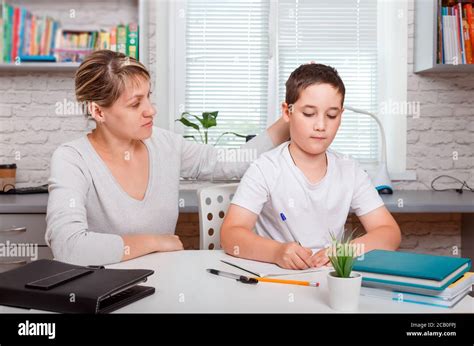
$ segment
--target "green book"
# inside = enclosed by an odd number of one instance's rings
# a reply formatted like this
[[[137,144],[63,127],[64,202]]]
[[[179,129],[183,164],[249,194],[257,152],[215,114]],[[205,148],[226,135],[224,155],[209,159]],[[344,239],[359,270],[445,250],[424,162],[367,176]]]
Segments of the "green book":
[[[120,26],[117,26],[117,52],[124,53],[122,54],[127,54],[127,30],[126,26],[122,25],[118,25]]]
[[[3,51],[3,62],[11,62],[11,49],[12,41],[13,11],[13,7],[5,3],[3,5],[3,25],[4,23],[3,40],[4,44]]]
[[[0,3],[0,63],[3,62],[4,40],[4,34],[3,29],[4,31],[3,16],[3,5],[4,4]]]
[[[134,58],[138,61],[138,28],[137,24],[133,23],[132,23],[128,25],[127,30],[128,35],[127,36],[127,55]]]

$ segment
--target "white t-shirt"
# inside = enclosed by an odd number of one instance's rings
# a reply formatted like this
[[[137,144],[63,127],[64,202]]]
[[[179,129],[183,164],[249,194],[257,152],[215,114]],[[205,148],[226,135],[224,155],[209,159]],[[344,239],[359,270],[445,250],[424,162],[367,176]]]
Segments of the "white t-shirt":
[[[240,206],[251,211],[259,216],[255,228],[256,233],[261,236],[283,242],[299,241],[302,246],[310,248],[316,251],[331,243],[330,231],[340,237],[350,209],[359,217],[385,205],[373,185],[367,173],[353,160],[331,150],[327,150],[327,159],[328,165],[326,174],[317,184],[311,184],[303,173],[294,163],[288,148],[290,142],[286,142],[272,150],[265,153],[252,163],[242,179],[231,203]],[[281,212],[286,217],[286,221],[282,221]],[[293,238],[293,233],[297,239]]]

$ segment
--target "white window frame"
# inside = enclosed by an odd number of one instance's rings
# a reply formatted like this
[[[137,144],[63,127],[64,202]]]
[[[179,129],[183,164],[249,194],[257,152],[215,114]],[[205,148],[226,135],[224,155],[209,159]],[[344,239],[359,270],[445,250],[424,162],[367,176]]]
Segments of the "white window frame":
[[[157,36],[157,85],[158,93],[157,98],[158,110],[157,125],[182,134],[183,130],[181,126],[176,126],[175,120],[184,109],[185,97],[185,92],[184,88],[186,76],[185,63],[185,28],[186,0],[181,0],[157,2],[157,32],[167,28],[168,35],[162,34]],[[378,62],[379,86],[379,104],[389,104],[393,103],[406,104],[407,100],[407,52],[408,30],[407,26],[408,6],[407,2],[402,0],[378,0],[378,50],[383,53],[379,54]],[[415,172],[406,170],[406,146],[407,137],[406,114],[398,114],[394,116],[383,116],[379,114],[380,118],[385,130],[387,139],[387,160],[389,172],[393,180],[416,180]],[[270,18],[269,26],[270,41],[269,64],[267,125],[272,124],[281,114],[281,101],[278,94],[278,0],[270,0]],[[374,169],[373,165],[364,165],[364,168],[370,171]]]

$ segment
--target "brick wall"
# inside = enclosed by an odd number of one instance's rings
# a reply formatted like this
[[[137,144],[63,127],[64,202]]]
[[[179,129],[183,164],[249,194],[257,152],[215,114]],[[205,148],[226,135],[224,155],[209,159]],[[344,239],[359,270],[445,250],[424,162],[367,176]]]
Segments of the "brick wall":
[[[413,74],[414,17],[414,0],[409,0],[408,25],[408,101],[420,102],[420,114],[419,118],[407,117],[407,169],[416,171],[418,181],[396,183],[395,187],[403,189],[431,189],[430,184],[433,178],[442,174],[452,175],[468,182],[470,186],[474,186],[474,73],[457,74],[449,73],[441,73]],[[454,159],[456,151],[458,159]]]
[[[474,185],[474,85],[474,74],[435,74],[413,75],[413,26],[414,9],[413,0],[409,1],[408,73],[408,101],[420,102],[420,118],[414,119],[408,116],[407,169],[415,170],[419,179],[415,182],[397,182],[394,187],[402,189],[429,189],[431,179],[440,174],[452,174]],[[59,144],[82,135],[94,127],[94,123],[88,123],[82,115],[56,115],[55,103],[64,99],[74,100],[73,72],[2,72],[0,76],[0,163],[16,162],[18,166],[18,186],[43,184],[48,180],[50,155]],[[460,242],[460,217],[455,214],[432,214],[420,215],[401,214],[396,216],[403,231],[403,249],[446,254]],[[136,2],[127,0],[77,2],[70,0],[59,2],[47,7],[34,1],[19,0],[14,3],[24,4],[36,13],[48,13],[71,26],[78,24],[97,25],[115,25],[118,17],[125,21],[137,20]],[[180,215],[176,232],[183,238],[186,248],[198,248],[198,214]],[[155,78],[155,37],[154,2],[150,1],[149,17],[149,64],[153,81]],[[70,9],[75,9],[76,18],[70,19]],[[458,160],[453,160],[453,151],[458,151]],[[350,218],[348,224],[356,222]]]
[[[400,246],[400,250],[405,251],[412,251],[454,256],[459,256],[461,247],[461,215],[457,213],[428,213],[424,214],[398,213],[394,213],[394,217],[400,227],[402,234],[402,242]],[[351,230],[357,228],[364,229],[355,215],[351,215],[346,224],[346,229]]]
[[[461,247],[461,215],[456,213],[449,213],[441,214],[437,213],[417,214],[411,214],[407,213],[401,214],[393,214],[402,232],[402,242],[400,248],[403,251],[414,251],[426,253],[433,253],[442,255],[459,256]],[[185,249],[199,249],[199,218],[197,213],[191,213],[187,214],[181,214],[178,219],[178,223],[176,233],[182,241]],[[349,217],[345,226],[349,233],[353,230],[364,230],[358,219],[355,215],[351,214]]]
[[[56,102],[75,101],[74,88],[74,72],[55,71],[45,72],[33,72],[25,71],[11,72],[0,71],[0,163],[16,163],[18,167],[17,172],[17,186],[32,186],[46,183],[49,175],[49,161],[53,152],[60,144],[83,135],[95,126],[92,121],[87,122],[82,114],[61,115],[56,112]],[[24,6],[34,14],[47,15],[61,21],[63,27],[68,29],[109,27],[117,25],[119,21],[126,23],[138,20],[138,0],[97,1],[93,0],[82,1],[68,0],[58,2],[48,1],[15,0],[14,6]],[[154,60],[154,22],[150,27],[150,60]]]

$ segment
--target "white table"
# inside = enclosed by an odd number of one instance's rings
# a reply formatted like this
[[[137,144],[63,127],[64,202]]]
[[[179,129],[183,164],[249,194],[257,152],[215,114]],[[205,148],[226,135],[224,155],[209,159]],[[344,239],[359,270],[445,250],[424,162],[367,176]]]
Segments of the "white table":
[[[176,252],[152,254],[132,260],[109,266],[107,268],[128,269],[151,269],[156,272],[143,284],[157,288],[154,294],[117,311],[123,313],[243,313],[251,312],[274,313],[329,313],[336,312],[328,306],[328,295],[326,279],[326,271],[284,277],[305,280],[318,281],[322,284],[318,288],[285,284],[263,283],[252,285],[240,283],[234,280],[210,274],[205,269],[212,268],[245,275],[246,273],[223,263],[219,260],[227,256],[222,251],[188,250]],[[449,309],[409,303],[404,303],[360,296],[359,313],[474,313],[474,298],[467,296],[453,308]],[[0,306],[0,313],[13,312],[40,312],[36,310],[25,310]]]

